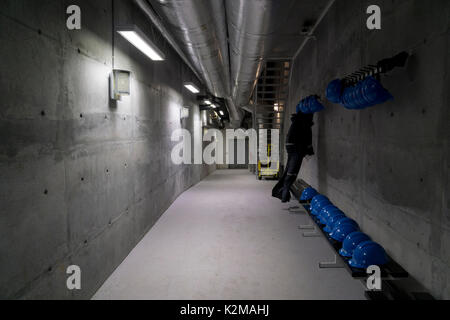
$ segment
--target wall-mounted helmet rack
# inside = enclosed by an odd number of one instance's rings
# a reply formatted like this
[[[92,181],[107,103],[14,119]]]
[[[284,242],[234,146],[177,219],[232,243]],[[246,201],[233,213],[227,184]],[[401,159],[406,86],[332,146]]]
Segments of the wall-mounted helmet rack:
[[[369,276],[366,270],[351,267],[349,263],[349,258],[342,257],[339,253],[342,247],[342,243],[336,241],[329,236],[329,234],[322,229],[323,227],[317,218],[311,214],[310,205],[312,201],[304,201],[300,198],[302,191],[312,186],[303,181],[298,181],[291,187],[291,191],[299,201],[299,207],[294,207],[290,208],[290,212],[307,216],[311,220],[311,224],[299,226],[299,230],[303,230],[303,236],[308,238],[317,237],[323,238],[331,247],[334,253],[334,261],[330,262],[322,262],[317,265],[321,269],[346,269],[354,280],[361,280],[366,287]],[[390,256],[388,255],[389,262],[385,265],[380,267],[381,271],[382,290],[366,291],[366,297],[370,300],[434,300],[434,297],[425,290],[405,269]]]
[[[355,85],[369,76],[375,77],[379,82],[382,75],[387,73],[398,67],[404,67],[407,61],[410,56],[410,54],[404,51],[391,58],[381,60],[375,65],[369,65],[366,67],[362,68],[355,72],[349,75],[342,79],[343,81],[344,87],[353,86]]]

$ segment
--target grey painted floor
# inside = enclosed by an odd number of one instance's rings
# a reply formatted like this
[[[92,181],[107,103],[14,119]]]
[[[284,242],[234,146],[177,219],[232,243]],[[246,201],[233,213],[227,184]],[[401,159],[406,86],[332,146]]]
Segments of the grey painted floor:
[[[307,221],[305,216],[289,214],[285,209],[289,207],[270,197],[275,182],[259,182],[245,170],[226,170],[217,172],[182,195],[169,209],[96,294],[94,299],[235,299],[239,300],[260,299],[274,300],[283,299],[364,299],[364,289],[361,283],[352,279],[345,269],[319,270],[317,262],[333,260],[333,253],[323,238],[303,238],[297,227]]]

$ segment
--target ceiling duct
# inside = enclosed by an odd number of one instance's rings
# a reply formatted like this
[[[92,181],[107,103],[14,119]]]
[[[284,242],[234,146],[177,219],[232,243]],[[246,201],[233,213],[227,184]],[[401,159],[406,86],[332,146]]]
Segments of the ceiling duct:
[[[281,31],[285,26],[285,19],[295,6],[297,0],[286,0],[282,1],[266,0],[225,0],[226,6],[229,33],[232,88],[232,97],[238,107],[248,105],[259,75],[263,66],[263,62],[269,50],[272,49],[272,40],[281,35]]]
[[[163,36],[171,35],[176,39],[179,46],[191,62],[191,63],[201,76],[211,94],[215,95],[216,97],[228,99],[231,95],[230,84],[230,72],[227,37],[227,28],[224,4],[223,0],[136,0],[140,7],[147,11],[154,12],[154,18],[148,15],[152,20],[156,19],[155,16],[162,17],[155,22],[166,26],[167,32],[163,32]],[[227,103],[232,120],[236,123],[240,123],[241,117],[234,104]]]

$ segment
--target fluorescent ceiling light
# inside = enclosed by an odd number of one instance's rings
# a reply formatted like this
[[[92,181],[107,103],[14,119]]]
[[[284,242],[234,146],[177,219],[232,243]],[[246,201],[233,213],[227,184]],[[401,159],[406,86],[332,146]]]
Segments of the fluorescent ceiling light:
[[[218,107],[214,104],[213,104],[210,106],[214,109],[216,109]]]
[[[203,102],[207,105],[211,105],[212,104],[210,100],[206,100]]]
[[[166,57],[141,30],[136,26],[126,26],[124,27],[118,27],[117,32],[134,46],[148,57],[154,61],[163,61]]]
[[[200,91],[194,84],[190,83],[186,83],[184,86],[190,91],[195,94],[201,93],[200,92]]]
[[[220,115],[224,116],[224,112],[223,111],[219,111]]]

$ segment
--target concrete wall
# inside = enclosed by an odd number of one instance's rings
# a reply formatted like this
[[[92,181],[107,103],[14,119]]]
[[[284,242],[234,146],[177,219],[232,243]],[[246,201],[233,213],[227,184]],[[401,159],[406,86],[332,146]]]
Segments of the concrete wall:
[[[326,103],[327,110],[315,116],[314,142],[317,155],[304,162],[301,177],[325,194],[348,214],[359,222],[364,230],[380,243],[420,282],[438,298],[450,298],[450,254],[449,167],[449,52],[448,41],[450,2],[446,0],[423,1],[419,0],[388,0],[370,1],[348,0],[336,2],[318,29],[316,35],[317,39],[309,42],[295,62],[293,78],[290,88],[290,109],[287,114],[294,112],[296,104],[305,96],[316,93],[324,97],[327,84],[332,80],[351,73],[362,67],[392,56],[404,50],[411,50],[413,55],[406,69],[396,71],[383,79],[383,84],[395,97],[395,101],[361,111],[349,111],[338,105]],[[366,27],[366,9],[371,4],[378,4],[382,9],[382,31],[369,31]]]
[[[152,62],[113,31],[112,0],[2,0],[0,4],[0,56],[2,63],[0,79],[0,204],[0,298],[58,298],[79,299],[90,298],[179,194],[212,172],[216,167],[172,165],[170,157],[173,144],[170,139],[173,130],[181,127],[200,132],[199,108],[195,104],[195,96],[183,90],[183,81],[196,81],[192,74],[131,1],[114,0],[114,21],[116,25],[133,22],[145,30],[168,58],[165,62]],[[115,105],[108,100],[108,76],[113,64],[113,38],[114,40],[115,68],[132,71],[132,94]],[[73,3],[82,8],[82,31],[69,31],[66,27],[66,7]],[[70,292],[66,287],[66,268],[73,264],[82,268],[82,290]],[[179,107],[183,105],[191,107],[191,117],[181,123]]]

